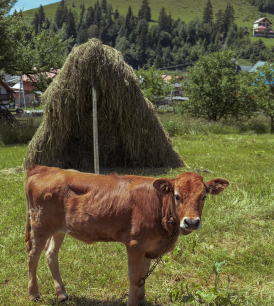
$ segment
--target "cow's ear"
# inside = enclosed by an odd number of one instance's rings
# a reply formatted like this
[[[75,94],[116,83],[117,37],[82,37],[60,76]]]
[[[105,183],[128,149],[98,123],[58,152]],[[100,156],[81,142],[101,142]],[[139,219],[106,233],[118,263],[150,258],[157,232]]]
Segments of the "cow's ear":
[[[204,184],[207,186],[207,193],[214,195],[218,195],[220,193],[225,189],[228,187],[229,183],[227,180],[220,178],[215,178]]]
[[[167,179],[161,178],[162,179],[158,179],[153,182],[153,187],[160,193],[164,195],[171,193],[173,193],[173,185],[171,181]]]

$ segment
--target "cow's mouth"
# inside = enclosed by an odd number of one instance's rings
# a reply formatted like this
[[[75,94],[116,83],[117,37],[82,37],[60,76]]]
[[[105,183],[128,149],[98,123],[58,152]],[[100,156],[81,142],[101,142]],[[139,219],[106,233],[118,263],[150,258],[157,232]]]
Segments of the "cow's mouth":
[[[194,230],[183,228],[180,227],[179,232],[180,230],[180,234],[185,235],[191,234],[190,233]]]

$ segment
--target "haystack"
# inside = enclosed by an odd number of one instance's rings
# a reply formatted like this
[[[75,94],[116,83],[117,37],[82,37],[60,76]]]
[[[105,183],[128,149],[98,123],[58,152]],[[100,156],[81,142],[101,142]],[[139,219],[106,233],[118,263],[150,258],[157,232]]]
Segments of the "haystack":
[[[93,171],[94,164],[93,151],[92,88],[94,79],[97,85],[98,115],[99,153],[101,166],[146,166],[150,167],[173,166],[185,166],[180,156],[172,147],[171,142],[154,113],[152,103],[145,98],[139,87],[133,69],[124,62],[120,52],[108,46],[104,45],[97,39],[91,39],[86,43],[73,49],[60,72],[42,96],[42,102],[45,106],[43,120],[29,146],[25,162],[26,169],[35,164]]]

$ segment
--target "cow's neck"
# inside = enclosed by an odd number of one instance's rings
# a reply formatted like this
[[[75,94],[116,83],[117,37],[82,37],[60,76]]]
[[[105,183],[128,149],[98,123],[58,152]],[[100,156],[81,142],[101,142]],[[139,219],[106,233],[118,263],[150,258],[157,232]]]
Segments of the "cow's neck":
[[[172,195],[165,195],[167,196],[163,196],[163,200],[162,217],[162,225],[165,229],[166,231],[171,232],[173,233],[176,228],[179,228],[179,219],[177,215],[175,207],[175,203],[174,196]]]

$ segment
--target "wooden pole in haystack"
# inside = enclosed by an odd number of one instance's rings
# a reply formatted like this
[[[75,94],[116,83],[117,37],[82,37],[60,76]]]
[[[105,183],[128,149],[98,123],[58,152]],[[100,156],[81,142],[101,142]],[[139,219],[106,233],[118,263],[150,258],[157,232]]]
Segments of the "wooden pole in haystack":
[[[92,90],[93,108],[93,135],[94,153],[94,172],[95,174],[99,174],[99,157],[98,138],[98,129],[97,110],[97,102],[96,85],[96,81],[94,81],[93,84]]]

